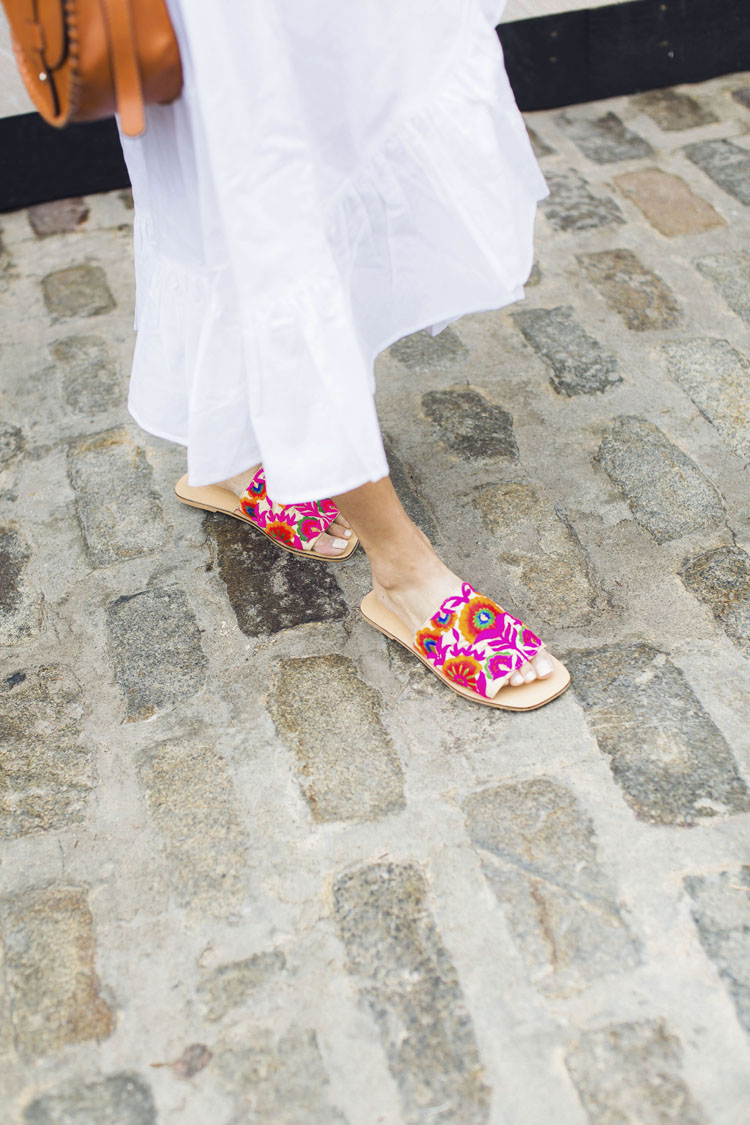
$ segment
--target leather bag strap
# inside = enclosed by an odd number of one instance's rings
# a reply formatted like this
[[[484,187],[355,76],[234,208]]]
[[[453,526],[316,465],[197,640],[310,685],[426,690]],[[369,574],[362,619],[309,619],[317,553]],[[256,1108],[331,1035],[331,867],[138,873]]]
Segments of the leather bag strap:
[[[143,94],[130,0],[100,0],[108,28],[115,93],[123,132],[129,136],[138,136],[145,131],[145,115]]]

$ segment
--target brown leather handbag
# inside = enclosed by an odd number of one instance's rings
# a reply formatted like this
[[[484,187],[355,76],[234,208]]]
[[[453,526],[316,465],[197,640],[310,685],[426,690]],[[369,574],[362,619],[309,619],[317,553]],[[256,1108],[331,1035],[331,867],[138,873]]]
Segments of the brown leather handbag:
[[[165,0],[1,0],[10,26],[14,50],[21,76],[38,111],[50,124],[61,127],[69,123],[95,120],[119,113],[123,133],[135,137],[145,130],[145,104],[170,102],[179,96],[183,84],[179,50]]]

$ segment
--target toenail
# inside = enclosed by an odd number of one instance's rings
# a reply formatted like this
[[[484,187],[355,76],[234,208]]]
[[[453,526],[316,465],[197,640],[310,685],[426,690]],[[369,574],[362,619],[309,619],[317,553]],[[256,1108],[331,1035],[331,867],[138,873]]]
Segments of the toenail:
[[[518,672],[514,672],[510,679],[511,685],[516,686],[521,685],[524,681],[523,676]]]
[[[543,676],[549,674],[552,670],[552,666],[550,662],[546,660],[538,659],[535,666],[538,675]]]
[[[333,547],[340,550],[346,547],[347,543],[345,539],[338,538],[334,538],[332,542]]]
[[[347,528],[344,532],[344,535],[347,539],[350,538],[352,533],[350,529]]]
[[[536,677],[536,673],[532,671],[527,671],[524,675],[524,679],[526,683],[531,683]]]

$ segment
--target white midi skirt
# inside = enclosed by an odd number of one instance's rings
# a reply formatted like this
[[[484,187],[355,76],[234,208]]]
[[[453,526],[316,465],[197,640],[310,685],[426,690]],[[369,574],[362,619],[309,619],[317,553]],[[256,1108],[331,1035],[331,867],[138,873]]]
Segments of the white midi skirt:
[[[521,298],[533,261],[534,210],[547,191],[507,80],[496,31],[505,0],[187,0],[168,0],[183,59],[184,91],[175,104],[148,108],[146,134],[136,139],[121,138],[135,200],[136,341],[129,397],[129,411],[144,430],[187,446],[189,483],[198,486],[224,479],[263,461],[272,498],[287,503],[337,494],[388,474],[374,403],[374,357],[392,342],[423,328],[435,333],[462,315],[501,307]]]

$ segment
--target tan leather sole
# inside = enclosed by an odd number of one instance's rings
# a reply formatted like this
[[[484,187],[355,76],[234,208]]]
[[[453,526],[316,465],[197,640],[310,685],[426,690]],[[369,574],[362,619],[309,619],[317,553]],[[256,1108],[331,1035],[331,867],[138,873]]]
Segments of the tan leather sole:
[[[412,647],[412,636],[400,620],[380,603],[373,590],[363,599],[360,609],[367,622],[386,636],[404,646],[444,683],[458,694],[473,702],[500,709],[515,711],[528,711],[541,707],[563,693],[570,684],[570,674],[563,664],[545,650],[553,665],[553,673],[548,677],[518,686],[505,685],[493,699],[484,698],[465,688],[450,681]]]
[[[238,497],[230,491],[215,485],[198,487],[192,487],[187,482],[187,473],[175,484],[175,495],[183,504],[211,512],[219,512],[236,518],[247,524],[269,541],[289,553],[306,558],[312,558],[327,562],[336,562],[343,561],[351,556],[360,542],[354,532],[345,550],[334,556],[329,556],[316,551],[314,547],[306,551],[288,545],[268,535],[240,511]]]

